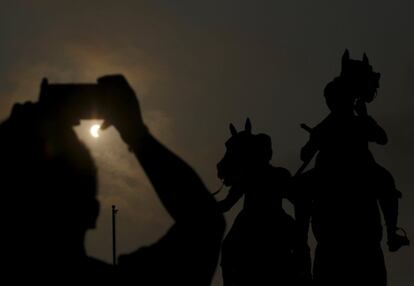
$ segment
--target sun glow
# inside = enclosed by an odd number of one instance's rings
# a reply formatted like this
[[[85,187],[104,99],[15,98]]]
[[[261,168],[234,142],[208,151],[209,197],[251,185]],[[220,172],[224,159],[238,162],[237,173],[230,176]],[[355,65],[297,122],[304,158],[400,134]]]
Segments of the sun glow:
[[[96,138],[100,137],[99,131],[100,129],[100,125],[98,124],[93,124],[90,129],[90,133],[92,137]]]

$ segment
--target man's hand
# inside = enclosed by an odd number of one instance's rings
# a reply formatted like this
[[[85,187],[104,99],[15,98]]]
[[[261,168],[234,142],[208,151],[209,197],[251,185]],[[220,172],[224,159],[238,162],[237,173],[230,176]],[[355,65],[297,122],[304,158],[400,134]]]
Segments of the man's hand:
[[[113,125],[119,132],[124,141],[128,144],[133,144],[137,138],[147,131],[143,122],[139,102],[135,93],[123,75],[107,75],[109,76],[104,76],[98,79],[98,83],[102,86],[105,91],[104,102],[105,100],[105,120],[101,127],[104,129],[111,125]]]

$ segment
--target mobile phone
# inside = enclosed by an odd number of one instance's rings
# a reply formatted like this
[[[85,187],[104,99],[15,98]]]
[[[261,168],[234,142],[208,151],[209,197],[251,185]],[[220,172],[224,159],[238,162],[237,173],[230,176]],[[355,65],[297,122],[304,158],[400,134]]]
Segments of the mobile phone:
[[[105,103],[104,97],[105,95],[104,88],[99,83],[67,83],[57,83],[49,84],[46,78],[41,83],[41,90],[39,98],[39,103],[43,112],[49,116],[52,116],[54,120],[66,121],[69,124],[78,124],[81,119],[104,119],[104,113],[103,111]]]

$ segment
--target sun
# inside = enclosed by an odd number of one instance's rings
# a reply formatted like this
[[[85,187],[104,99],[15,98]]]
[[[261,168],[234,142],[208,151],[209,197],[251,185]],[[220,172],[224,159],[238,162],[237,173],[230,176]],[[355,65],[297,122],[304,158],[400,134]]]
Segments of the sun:
[[[92,137],[96,138],[100,137],[99,131],[100,129],[100,125],[98,124],[93,124],[90,129],[90,133]]]

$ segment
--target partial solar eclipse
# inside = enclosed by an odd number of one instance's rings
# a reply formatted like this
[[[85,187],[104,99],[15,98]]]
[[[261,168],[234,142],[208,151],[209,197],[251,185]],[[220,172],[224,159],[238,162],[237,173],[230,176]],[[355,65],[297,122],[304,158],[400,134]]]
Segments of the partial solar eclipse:
[[[99,124],[95,124],[93,125],[92,125],[90,129],[90,133],[92,137],[96,138],[100,137],[99,130],[100,130],[100,126]]]

